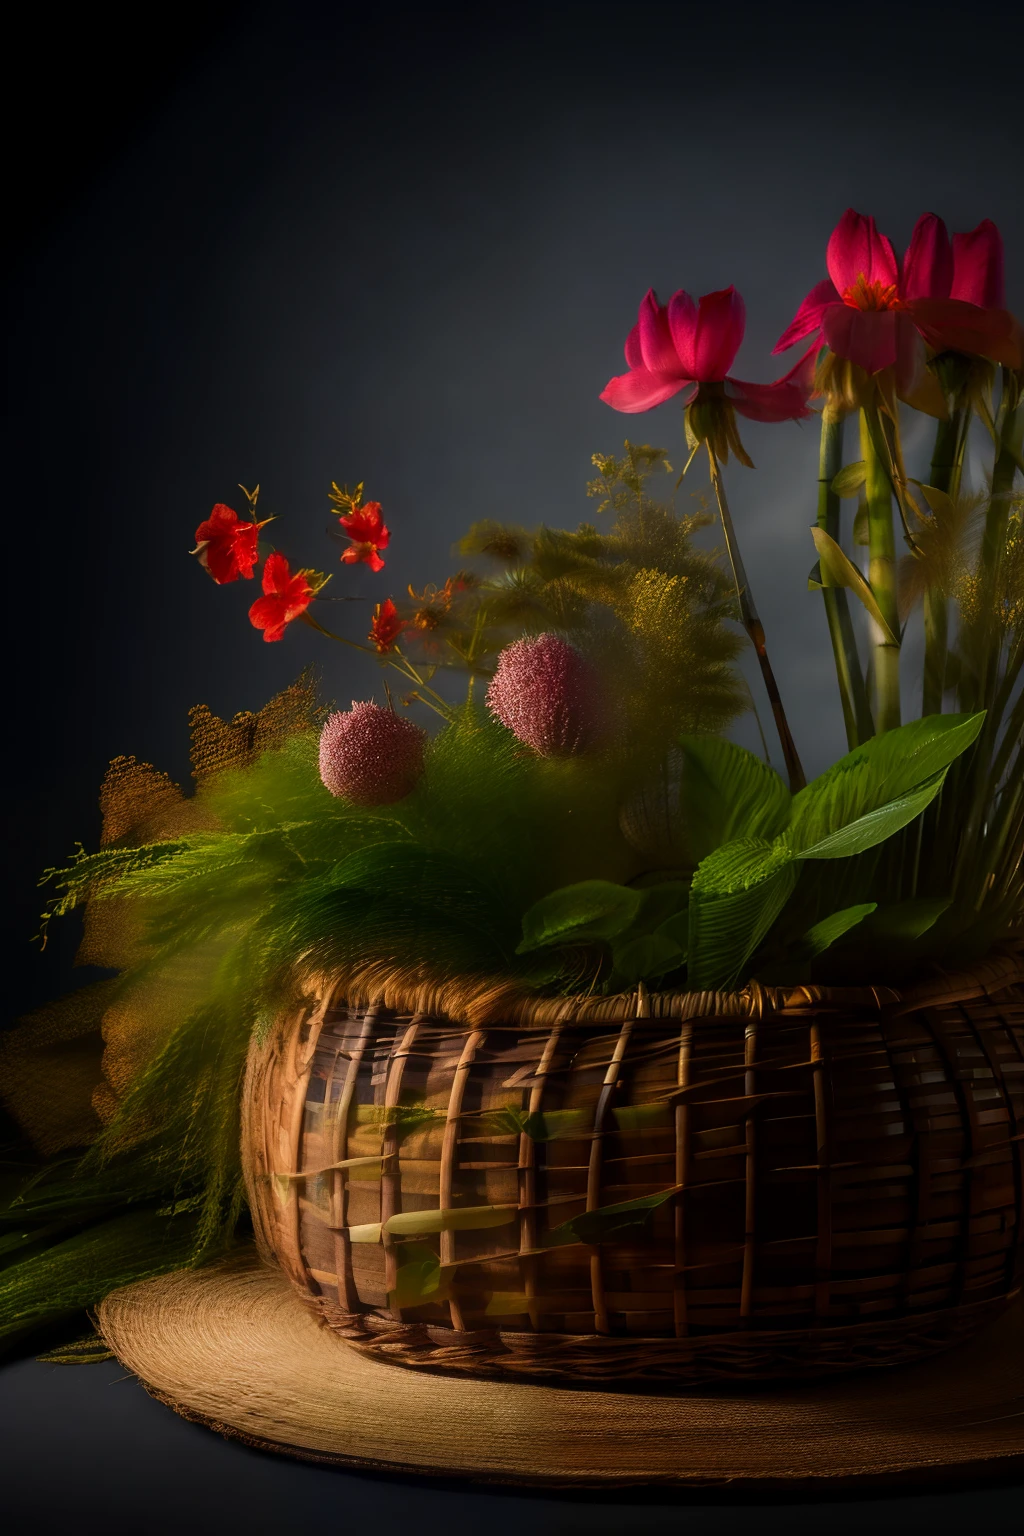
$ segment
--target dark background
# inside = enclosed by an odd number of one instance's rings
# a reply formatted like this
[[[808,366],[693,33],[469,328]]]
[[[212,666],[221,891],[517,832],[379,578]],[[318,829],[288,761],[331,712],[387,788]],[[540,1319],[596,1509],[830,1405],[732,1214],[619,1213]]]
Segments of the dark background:
[[[293,563],[337,571],[330,590],[371,602],[449,573],[452,541],[477,516],[573,524],[589,515],[584,489],[593,450],[614,451],[627,435],[681,452],[681,417],[674,406],[630,420],[598,402],[646,287],[700,293],[735,282],[748,302],[748,332],[735,372],[762,381],[781,371],[769,349],[823,266],[826,239],[847,204],[873,214],[901,248],[919,212],[931,208],[960,230],[991,216],[1007,237],[1009,305],[1024,309],[1024,220],[1019,92],[1022,32],[1016,6],[644,4],[474,5],[169,5],[22,16],[8,35],[5,89],[7,239],[4,254],[7,723],[5,1001],[10,1019],[69,984],[75,924],[58,925],[46,953],[34,949],[38,871],[98,837],[97,789],[108,759],[125,752],[187,777],[186,709],[201,700],[223,715],[260,705],[311,660],[321,663],[326,698],[367,697],[377,677],[302,627],[267,647],[245,620],[252,586],[217,590],[187,557],[195,527],[218,499],[238,505],[237,482],[263,484],[263,505]],[[216,1530],[236,1515],[254,1532],[320,1523],[329,1511],[396,1530],[400,1520],[568,1532],[645,1526],[724,1534],[783,1518],[780,1512],[578,1506],[492,1494],[415,1490],[269,1461],[180,1423],[113,1367],[61,1369],[26,1363],[3,1373],[3,1508],[29,1530],[72,1517],[82,1530]],[[734,513],[800,748],[812,774],[844,747],[820,601],[806,592],[818,454],[815,428],[744,427],[759,472],[729,470]],[[879,1530],[1006,1522],[1022,1496],[996,1492],[785,1513],[790,1531],[871,1520]],[[364,481],[386,508],[394,545],[384,574],[343,570],[325,533],[329,481]],[[337,604],[330,616],[359,639],[370,608]]]

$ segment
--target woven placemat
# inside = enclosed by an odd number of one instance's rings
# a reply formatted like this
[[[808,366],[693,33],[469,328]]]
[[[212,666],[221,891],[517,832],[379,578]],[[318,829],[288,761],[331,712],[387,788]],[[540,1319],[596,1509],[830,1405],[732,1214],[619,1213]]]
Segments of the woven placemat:
[[[403,1368],[362,1355],[322,1327],[280,1274],[249,1255],[203,1270],[178,1272],[113,1293],[98,1310],[103,1335],[119,1359],[155,1395],[184,1416],[259,1447],[306,1459],[381,1472],[547,1487],[591,1489],[654,1484],[685,1491],[827,1497],[844,1489],[1024,1478],[1024,1310],[1019,1304],[972,1343],[916,1366],[867,1372],[823,1385],[666,1392],[623,1392],[453,1377]]]

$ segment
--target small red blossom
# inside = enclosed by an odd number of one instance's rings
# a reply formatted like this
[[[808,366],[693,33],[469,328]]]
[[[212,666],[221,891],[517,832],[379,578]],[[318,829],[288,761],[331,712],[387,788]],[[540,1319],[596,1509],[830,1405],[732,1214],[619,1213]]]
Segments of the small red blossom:
[[[209,519],[200,524],[196,531],[196,548],[192,551],[217,584],[227,584],[241,578],[251,579],[258,560],[257,546],[260,525],[255,521],[242,521],[233,509],[223,504],[213,506]]]
[[[304,570],[292,575],[287,557],[276,552],[269,555],[264,566],[262,581],[264,596],[254,602],[249,611],[249,618],[254,627],[264,631],[263,639],[268,642],[281,640],[288,624],[305,613],[316,592]]]
[[[371,501],[353,508],[349,514],[340,516],[340,525],[353,543],[340,555],[343,563],[365,563],[375,572],[381,570],[385,563],[378,552],[388,547],[391,532],[383,523],[382,510],[380,502]]]
[[[394,601],[389,598],[383,603],[378,603],[374,610],[369,638],[375,644],[377,652],[383,655],[392,650],[401,634],[407,627],[407,623],[399,617]]]

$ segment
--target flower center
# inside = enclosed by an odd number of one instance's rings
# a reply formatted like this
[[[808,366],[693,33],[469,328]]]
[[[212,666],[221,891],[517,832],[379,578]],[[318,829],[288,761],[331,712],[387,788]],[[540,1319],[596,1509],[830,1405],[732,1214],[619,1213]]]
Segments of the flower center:
[[[849,306],[864,311],[880,311],[894,309],[900,307],[900,302],[897,296],[897,288],[895,284],[883,284],[880,280],[868,281],[864,273],[859,273],[855,282],[842,293],[843,302]]]

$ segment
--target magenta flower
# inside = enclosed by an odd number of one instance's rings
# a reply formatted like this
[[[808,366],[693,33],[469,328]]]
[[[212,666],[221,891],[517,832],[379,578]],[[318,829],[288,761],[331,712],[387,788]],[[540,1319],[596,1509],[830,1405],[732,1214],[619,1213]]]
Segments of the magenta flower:
[[[411,792],[423,771],[426,733],[411,721],[371,702],[353,703],[351,711],[334,713],[325,722],[320,739],[319,762],[321,780],[332,795],[363,806],[385,805],[398,801]]]
[[[753,420],[773,422],[806,417],[810,380],[803,359],[789,374],[767,385],[733,379],[728,373],[745,333],[745,305],[733,286],[701,297],[698,304],[682,289],[674,294],[666,307],[659,304],[654,290],[649,290],[640,307],[638,321],[626,340],[625,355],[630,372],[611,379],[599,398],[621,412],[636,413],[652,409],[684,389],[689,390],[686,405],[706,399],[723,399],[738,413]]]
[[[1003,241],[999,231],[992,221],[986,219],[973,230],[965,233],[954,233],[952,245],[953,257],[953,275],[949,296],[980,307],[1001,309],[1005,306]]]
[[[568,643],[551,633],[519,640],[502,651],[486,698],[489,709],[517,738],[545,757],[571,756],[598,745],[606,730],[606,709],[600,679],[594,668]]]
[[[874,220],[847,209],[829,240],[826,261],[829,277],[813,287],[774,349],[776,354],[809,337],[819,337],[836,356],[857,365],[870,375],[894,368],[898,394],[907,399],[920,386],[926,361],[925,343],[936,351],[952,350],[979,355],[1012,367],[1021,367],[1020,329],[1013,317],[992,302],[1002,298],[1002,253],[1000,235],[990,220],[951,244],[944,224],[934,213],[920,216],[902,263],[888,238],[878,232]]]

